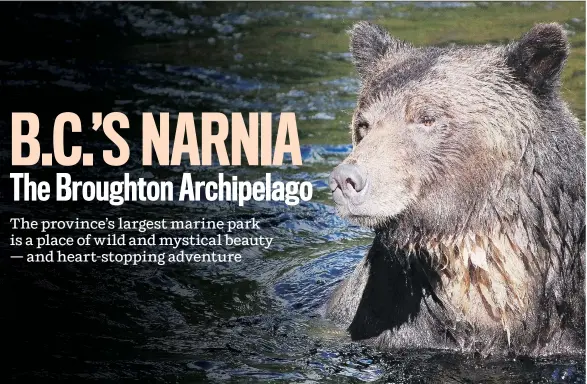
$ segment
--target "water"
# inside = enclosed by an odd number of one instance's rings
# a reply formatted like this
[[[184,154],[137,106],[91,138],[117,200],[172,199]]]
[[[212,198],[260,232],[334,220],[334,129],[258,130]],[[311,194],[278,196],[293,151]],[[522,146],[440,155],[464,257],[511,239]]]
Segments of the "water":
[[[552,4],[497,5],[462,3],[377,3],[373,6],[357,2],[326,4],[212,4],[104,3],[38,7],[31,13],[24,3],[4,28],[26,25],[38,34],[30,43],[39,49],[1,57],[2,91],[12,96],[3,108],[13,111],[36,108],[42,118],[71,109],[87,120],[91,111],[123,111],[136,123],[143,112],[221,111],[296,111],[302,144],[303,167],[287,165],[262,169],[229,167],[142,167],[136,156],[122,170],[102,167],[68,169],[74,177],[117,181],[122,171],[151,180],[179,180],[184,171],[210,179],[221,171],[252,181],[271,171],[274,179],[312,181],[315,198],[294,208],[275,203],[255,203],[240,207],[231,203],[127,203],[118,208],[103,203],[14,205],[3,200],[1,208],[3,218],[26,215],[37,218],[83,218],[124,217],[130,219],[245,219],[253,216],[262,220],[262,230],[250,235],[275,237],[273,247],[242,249],[243,263],[219,264],[142,265],[138,266],[67,264],[28,265],[3,259],[0,292],[20,292],[23,299],[9,297],[11,320],[26,329],[10,351],[20,369],[10,372],[18,376],[78,382],[84,378],[108,383],[128,379],[152,382],[252,381],[319,382],[470,383],[586,382],[583,356],[558,356],[542,359],[480,358],[451,351],[415,351],[383,352],[351,342],[345,332],[320,317],[320,309],[338,282],[351,272],[370,244],[372,233],[336,217],[326,181],[330,170],[350,152],[348,125],[359,84],[349,62],[344,31],[354,20],[385,18],[402,23],[423,16],[456,22],[487,7],[486,20],[508,13],[513,19],[533,6],[536,21],[553,11],[561,21],[573,18],[568,27],[584,40],[584,20],[576,21],[577,2],[563,7]],[[585,78],[570,68],[569,99],[579,98]],[[100,151],[106,144],[90,134],[84,144]],[[132,152],[138,152],[140,132],[128,132]],[[3,150],[1,163],[5,179],[10,152]],[[51,176],[57,168],[35,169],[36,175]],[[42,49],[50,42],[55,45],[51,55]],[[450,32],[446,32],[446,42],[460,40]],[[8,121],[1,121],[1,130],[8,130]],[[10,190],[3,180],[2,195]],[[584,105],[575,111],[584,117]],[[203,251],[186,248],[185,252]]]

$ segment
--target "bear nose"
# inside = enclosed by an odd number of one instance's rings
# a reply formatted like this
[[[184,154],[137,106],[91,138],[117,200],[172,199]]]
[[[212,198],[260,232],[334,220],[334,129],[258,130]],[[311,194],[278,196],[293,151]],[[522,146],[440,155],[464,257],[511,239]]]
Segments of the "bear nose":
[[[338,188],[346,195],[350,193],[357,193],[363,190],[366,185],[366,178],[361,171],[358,166],[350,164],[339,164],[333,171],[330,176],[329,184],[332,192],[334,192]]]

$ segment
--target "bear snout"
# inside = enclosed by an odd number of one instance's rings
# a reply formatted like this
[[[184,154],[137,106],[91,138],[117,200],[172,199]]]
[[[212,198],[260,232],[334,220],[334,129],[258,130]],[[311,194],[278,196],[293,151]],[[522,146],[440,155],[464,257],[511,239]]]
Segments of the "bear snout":
[[[339,164],[333,171],[330,176],[329,185],[332,192],[334,201],[338,204],[343,204],[350,203],[353,205],[357,205],[363,203],[366,199],[366,192],[368,184],[367,176],[358,166],[350,164]]]

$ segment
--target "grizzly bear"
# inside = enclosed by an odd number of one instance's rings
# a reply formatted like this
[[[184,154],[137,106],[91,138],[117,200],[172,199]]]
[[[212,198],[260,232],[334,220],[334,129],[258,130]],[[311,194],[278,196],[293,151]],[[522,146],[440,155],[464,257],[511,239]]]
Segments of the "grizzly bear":
[[[352,152],[330,175],[330,186],[339,216],[375,230],[373,245],[351,275],[339,285],[326,306],[327,317],[347,327],[352,338],[383,348],[438,348],[489,354],[509,354],[584,353],[585,334],[585,140],[574,117],[560,95],[560,75],[570,49],[563,28],[557,24],[538,24],[515,42],[500,46],[416,47],[389,35],[384,28],[363,21],[352,27],[350,49],[362,84],[352,120]]]

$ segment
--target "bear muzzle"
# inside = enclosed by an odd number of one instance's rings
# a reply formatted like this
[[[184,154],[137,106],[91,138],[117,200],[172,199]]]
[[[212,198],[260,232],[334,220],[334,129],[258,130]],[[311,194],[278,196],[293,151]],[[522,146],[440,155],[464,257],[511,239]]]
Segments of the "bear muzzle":
[[[330,176],[329,185],[333,195],[333,199],[337,205],[343,205],[348,207],[360,205],[367,200],[367,194],[369,187],[368,177],[359,167],[353,164],[339,164],[333,171]]]

